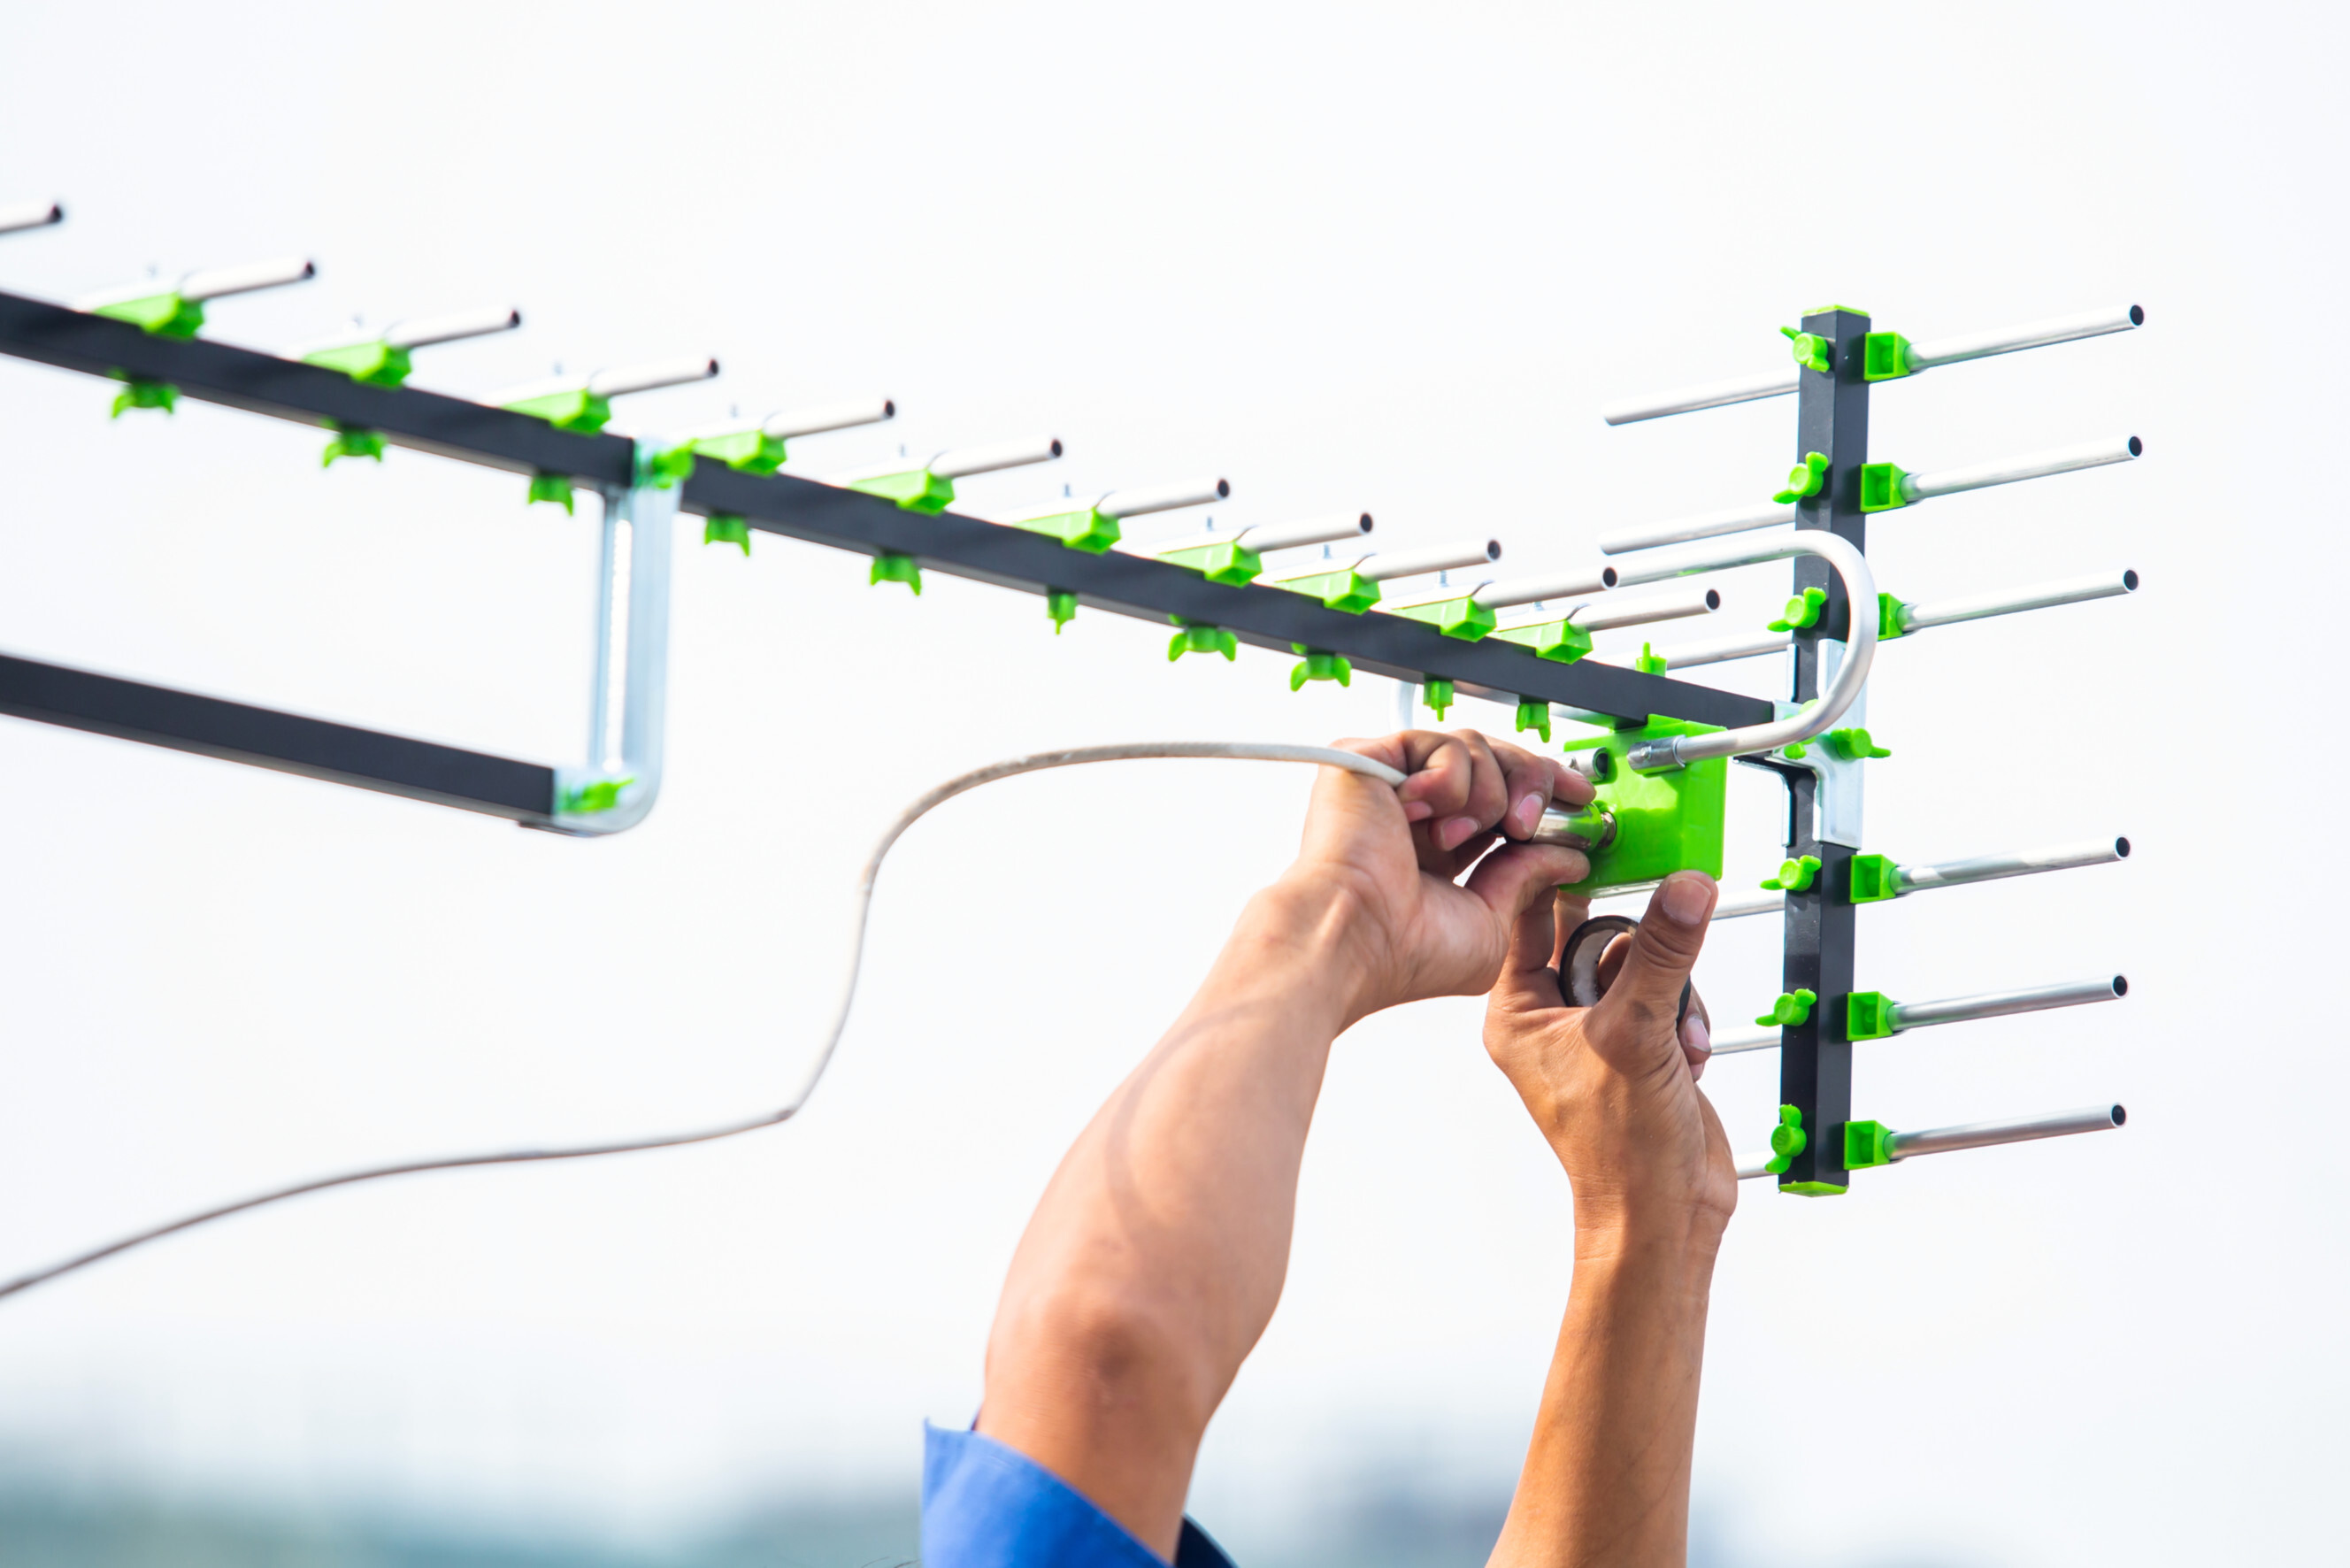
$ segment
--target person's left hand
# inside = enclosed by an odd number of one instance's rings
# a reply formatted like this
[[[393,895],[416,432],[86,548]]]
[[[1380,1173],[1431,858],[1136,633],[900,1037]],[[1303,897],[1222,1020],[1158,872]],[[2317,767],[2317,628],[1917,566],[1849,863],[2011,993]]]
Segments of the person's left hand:
[[[1580,806],[1594,798],[1591,784],[1563,764],[1466,729],[1451,732],[1408,731],[1376,741],[1341,740],[1336,745],[1384,762],[1410,775],[1400,788],[1326,767],[1316,785],[1299,857],[1282,881],[1339,898],[1356,964],[1353,1016],[1432,995],[1482,994],[1494,984],[1520,914],[1555,886],[1579,881],[1590,873],[1586,857],[1574,849],[1514,842],[1529,837],[1552,800]]]

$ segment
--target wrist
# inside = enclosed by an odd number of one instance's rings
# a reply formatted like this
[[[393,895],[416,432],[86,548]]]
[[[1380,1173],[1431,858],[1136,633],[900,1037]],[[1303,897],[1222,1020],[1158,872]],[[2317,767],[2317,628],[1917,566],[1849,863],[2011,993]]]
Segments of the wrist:
[[[1360,894],[1338,879],[1293,870],[1251,898],[1225,948],[1225,961],[1262,973],[1302,1002],[1326,1015],[1333,1036],[1374,1010],[1375,980],[1382,971],[1375,924]]]

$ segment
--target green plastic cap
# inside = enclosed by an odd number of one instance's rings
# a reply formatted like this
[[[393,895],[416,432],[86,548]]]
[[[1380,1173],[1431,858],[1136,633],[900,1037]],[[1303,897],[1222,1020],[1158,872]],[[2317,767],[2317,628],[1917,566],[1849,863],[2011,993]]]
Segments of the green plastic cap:
[[[1785,1173],[1794,1158],[1802,1153],[1808,1145],[1808,1137],[1802,1126],[1802,1114],[1799,1107],[1789,1103],[1779,1107],[1779,1124],[1771,1130],[1768,1142],[1773,1154],[1764,1168],[1773,1174]]]
[[[1899,891],[1895,863],[1888,856],[1870,854],[1855,856],[1849,864],[1850,884],[1850,901],[1855,904],[1888,900],[1897,897]]]
[[[751,552],[750,530],[746,519],[743,515],[721,512],[710,514],[705,523],[703,540],[705,545],[734,545],[747,557]]]
[[[1424,681],[1422,687],[1423,701],[1440,722],[1456,699],[1455,683],[1451,680],[1430,677]]]
[[[1909,504],[1902,487],[1908,474],[1895,463],[1885,462],[1864,465],[1860,472],[1860,509],[1864,514],[1900,508]]]
[[[1669,661],[1666,656],[1657,654],[1650,643],[1644,641],[1640,652],[1634,660],[1635,669],[1643,673],[1659,675],[1667,673]]]
[[[1868,1168],[1891,1163],[1890,1138],[1893,1133],[1884,1124],[1871,1120],[1849,1122],[1845,1126],[1845,1148],[1843,1164],[1848,1169]]]
[[[1304,644],[1291,644],[1294,651],[1305,656],[1302,661],[1292,670],[1289,685],[1293,691],[1300,690],[1308,680],[1335,680],[1343,687],[1351,687],[1351,664],[1344,656],[1325,650],[1314,649]]]
[[[1065,626],[1074,618],[1077,608],[1077,595],[1073,591],[1048,588],[1045,597],[1048,616],[1055,624],[1055,635],[1058,636]]]
[[[1913,373],[1909,359],[1909,342],[1899,334],[1887,331],[1874,331],[1865,335],[1863,379],[1872,382],[1902,378]]]
[[[847,488],[891,500],[904,509],[931,516],[941,513],[956,498],[952,482],[921,468],[900,472],[849,482]]]
[[[576,514],[572,483],[569,476],[542,470],[534,474],[529,483],[526,504],[545,503],[561,505],[567,514]]]
[[[905,584],[917,597],[922,593],[922,582],[918,561],[910,554],[885,551],[875,557],[868,578],[870,585],[890,582]]]
[[[119,418],[126,411],[136,409],[160,410],[168,414],[174,413],[179,389],[171,383],[146,378],[124,377],[125,386],[113,401],[109,418]]]
[[[1760,886],[1763,890],[1806,891],[1813,886],[1822,864],[1817,857],[1807,855],[1785,860],[1775,876],[1762,882]]]
[[[1790,327],[1778,329],[1790,340],[1793,358],[1799,366],[1821,374],[1831,374],[1833,368],[1830,339]]]
[[[1878,596],[1878,636],[1881,641],[1905,636],[1906,628],[1903,623],[1903,614],[1909,607],[1889,593],[1881,592]]]
[[[1876,743],[1867,729],[1862,726],[1831,730],[1823,739],[1833,754],[1847,762],[1888,757],[1893,753]]]
[[[1804,588],[1800,595],[1786,601],[1781,618],[1768,624],[1767,630],[1789,632],[1816,625],[1828,597],[1826,590],[1817,587]]]
[[[1232,632],[1208,623],[1187,621],[1179,617],[1170,617],[1170,621],[1180,628],[1170,641],[1168,656],[1170,662],[1179,659],[1187,652],[1221,653],[1229,662],[1237,659],[1237,639]]]
[[[380,463],[385,453],[385,440],[380,432],[338,422],[335,427],[336,432],[324,448],[320,466],[329,466],[340,457],[369,458]]]
[[[1515,716],[1515,732],[1535,730],[1547,743],[1551,738],[1551,717],[1550,703],[1545,700],[1528,699],[1522,697],[1517,705]]]
[[[1847,1039],[1855,1041],[1888,1038],[1897,1032],[1893,1024],[1892,1003],[1882,992],[1853,992],[1847,999],[1846,1034]]]

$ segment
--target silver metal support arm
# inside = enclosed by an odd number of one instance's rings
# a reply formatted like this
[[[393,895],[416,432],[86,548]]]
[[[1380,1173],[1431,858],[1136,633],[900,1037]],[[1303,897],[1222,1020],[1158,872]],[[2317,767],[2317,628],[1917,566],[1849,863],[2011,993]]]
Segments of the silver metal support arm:
[[[1860,694],[1867,680],[1877,643],[1877,586],[1866,557],[1848,542],[1825,530],[1800,530],[1789,536],[1680,554],[1619,569],[1619,582],[1628,586],[1806,555],[1824,558],[1839,576],[1851,608],[1851,640],[1822,697],[1792,715],[1760,725],[1646,742],[1629,749],[1626,763],[1638,771],[1660,771],[1713,758],[1764,752],[1814,737],[1832,728]]]
[[[1918,891],[2043,872],[2112,863],[2126,857],[2132,850],[2127,837],[2119,836],[2036,850],[1983,856],[1930,866],[1897,866],[1894,877],[1897,897]]]
[[[1917,1027],[2012,1015],[2029,1012],[2113,1001],[2127,994],[2126,977],[2116,975],[2106,978],[1923,1002],[1890,1002],[1890,1028],[1897,1033]]]
[[[1963,597],[1898,606],[1897,616],[1903,633],[1934,627],[2128,594],[2137,591],[2141,580],[2136,570],[2125,570]]]
[[[580,836],[603,836],[625,831],[644,820],[658,799],[663,770],[672,528],[681,489],[640,483],[631,487],[604,489],[601,554],[598,587],[598,632],[588,757],[584,764],[558,768],[556,830]],[[655,443],[638,444],[638,472],[646,474],[656,450]]]

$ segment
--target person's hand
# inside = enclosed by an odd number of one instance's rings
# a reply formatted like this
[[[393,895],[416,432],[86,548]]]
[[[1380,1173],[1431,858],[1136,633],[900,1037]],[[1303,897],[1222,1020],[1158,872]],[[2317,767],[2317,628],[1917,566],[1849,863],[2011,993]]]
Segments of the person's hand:
[[[1342,740],[1336,745],[1381,761],[1410,775],[1399,789],[1336,768],[1320,771],[1299,855],[1282,884],[1340,904],[1354,974],[1347,1012],[1350,1018],[1415,999],[1486,992],[1500,971],[1515,922],[1555,886],[1582,880],[1590,869],[1581,852],[1556,846],[1496,842],[1528,838],[1553,799],[1580,806],[1594,797],[1590,783],[1560,763],[1465,729],[1451,732],[1409,731],[1375,741]]]
[[[1582,900],[1563,897],[1532,904],[1515,923],[1507,963],[1489,1002],[1485,1037],[1489,1052],[1514,1086],[1569,1174],[1578,1231],[1649,1221],[1719,1231],[1737,1204],[1737,1180],[1727,1138],[1715,1111],[1696,1085],[1710,1047],[1707,1022],[1697,1006],[1677,1025],[1680,999],[1703,941],[1719,889],[1700,872],[1679,872],[1662,882],[1633,937],[1618,940],[1600,966],[1606,991],[1596,1007],[1565,1006],[1553,968],[1565,936],[1586,911]]]

